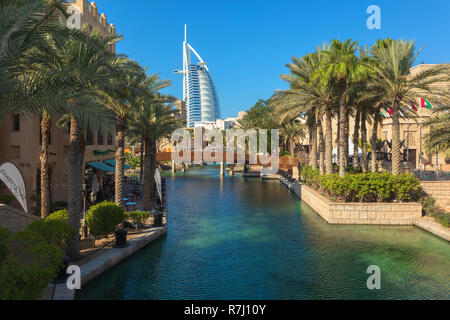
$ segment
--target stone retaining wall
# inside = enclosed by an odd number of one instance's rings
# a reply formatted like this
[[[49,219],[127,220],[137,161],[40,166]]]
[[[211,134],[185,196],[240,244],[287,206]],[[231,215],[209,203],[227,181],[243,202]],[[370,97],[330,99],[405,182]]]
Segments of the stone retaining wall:
[[[418,203],[337,203],[331,201],[306,185],[301,185],[296,181],[290,182],[283,178],[279,180],[310,206],[323,218],[330,224],[338,224],[391,225],[413,225],[416,220],[422,218],[422,206]]]
[[[450,180],[446,181],[422,181],[421,186],[424,190],[426,192],[436,200],[436,204],[440,207],[450,213]]]

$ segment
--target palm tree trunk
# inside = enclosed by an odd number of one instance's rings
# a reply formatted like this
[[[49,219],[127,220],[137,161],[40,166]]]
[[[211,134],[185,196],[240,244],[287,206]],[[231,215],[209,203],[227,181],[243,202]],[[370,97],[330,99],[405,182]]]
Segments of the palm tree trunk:
[[[392,174],[400,174],[400,133],[399,110],[399,102],[395,100],[392,108],[393,110],[392,120],[393,122],[392,133]]]
[[[326,112],[326,117],[325,121],[326,123],[325,144],[325,164],[326,174],[332,174],[332,158],[333,144],[332,142],[333,138],[332,125],[332,115],[331,110],[328,109]]]
[[[140,181],[142,182],[143,171],[144,163],[144,135],[141,136],[140,158]]]
[[[358,144],[359,146],[359,137],[360,117],[361,112],[358,108],[355,118],[355,124],[353,138],[353,168],[356,170],[359,165]]]
[[[313,170],[317,168],[317,125],[314,117],[308,121],[308,122],[308,128],[310,135],[310,143],[311,147],[310,152],[310,164]]]
[[[366,118],[366,111],[364,108],[361,113],[361,134],[362,154],[362,170],[364,173],[368,172],[368,168],[367,149],[367,139]]]
[[[318,124],[319,132],[319,169],[321,174],[324,174],[325,170],[324,162],[325,160],[324,152],[325,148],[323,133],[323,130],[321,121],[320,120]]]
[[[123,207],[124,183],[124,164],[125,160],[124,153],[124,145],[125,141],[124,140],[125,130],[126,126],[125,119],[119,118],[117,120],[117,142],[118,146],[115,157],[116,162],[115,175],[115,202],[118,206]]]
[[[345,132],[344,154],[344,164],[346,168],[348,166],[349,152],[349,136],[350,138],[349,131],[349,115],[348,111],[346,111],[345,116],[345,124],[344,128]]]
[[[339,117],[339,149],[338,147],[339,153],[339,175],[344,178],[345,170],[345,139],[346,141],[345,132],[345,121],[346,109],[346,105],[344,102],[344,98],[341,98],[340,104]]]
[[[376,158],[376,152],[377,134],[378,124],[380,117],[380,115],[378,109],[375,113],[374,117],[373,128],[371,139],[372,150],[371,167],[372,172],[377,172],[378,170]]]
[[[289,140],[289,148],[291,157],[295,157],[295,141],[293,137],[292,136]]]
[[[151,178],[150,169],[150,164],[151,160],[150,151],[150,138],[146,137],[144,139],[144,143],[145,153],[143,161],[144,161],[143,174],[143,191],[144,211],[150,211],[151,209],[151,181],[150,176]]]
[[[48,162],[48,157],[49,153],[48,149],[50,129],[51,123],[51,117],[48,113],[44,112],[42,115],[41,126],[41,144],[40,165],[41,173],[40,177],[41,195],[41,218],[44,219],[50,214],[50,190],[49,185]]]
[[[75,236],[72,240],[68,250],[68,255],[72,260],[76,260],[79,256],[79,237],[80,221],[81,205],[82,201],[81,192],[82,187],[81,184],[80,155],[80,145],[81,127],[79,121],[73,116],[71,117],[70,136],[70,147],[68,157],[68,167],[69,171],[68,184],[68,220],[70,225],[72,225],[77,232]]]

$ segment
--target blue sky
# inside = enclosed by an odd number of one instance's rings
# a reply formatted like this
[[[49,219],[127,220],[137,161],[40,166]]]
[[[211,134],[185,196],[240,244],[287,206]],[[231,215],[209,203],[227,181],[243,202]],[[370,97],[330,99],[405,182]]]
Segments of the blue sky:
[[[314,50],[317,46],[334,38],[343,40],[350,38],[357,41],[362,45],[371,45],[377,38],[387,38],[415,40],[417,47],[425,46],[416,63],[450,63],[450,0],[421,1],[417,0],[345,0],[339,1],[259,0],[96,0],[100,13],[104,12],[124,39],[118,46],[118,52],[124,53],[149,68],[149,73],[160,73],[162,78],[172,80],[172,86],[164,91],[182,98],[182,77],[172,71],[182,67],[182,43],[184,35],[184,24],[188,24],[188,41],[208,64],[218,91],[223,118],[237,116],[238,111],[247,110],[260,98],[269,98],[274,90],[286,88],[286,84],[279,78],[280,74],[287,73],[286,65],[293,56],[301,56]],[[381,30],[369,30],[366,26],[366,21],[369,16],[366,12],[367,7],[373,4],[381,8]]]

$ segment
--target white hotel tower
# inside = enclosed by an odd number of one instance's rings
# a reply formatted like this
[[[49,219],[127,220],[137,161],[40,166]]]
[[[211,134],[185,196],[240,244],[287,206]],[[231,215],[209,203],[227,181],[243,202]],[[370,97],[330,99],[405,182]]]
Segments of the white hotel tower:
[[[220,118],[220,107],[217,92],[208,68],[203,60],[187,41],[187,30],[185,24],[185,38],[183,44],[183,71],[176,70],[175,72],[183,75],[183,99],[185,102],[187,127],[194,127],[195,123],[214,122]],[[198,60],[198,64],[193,64],[191,60],[191,53],[194,53]]]

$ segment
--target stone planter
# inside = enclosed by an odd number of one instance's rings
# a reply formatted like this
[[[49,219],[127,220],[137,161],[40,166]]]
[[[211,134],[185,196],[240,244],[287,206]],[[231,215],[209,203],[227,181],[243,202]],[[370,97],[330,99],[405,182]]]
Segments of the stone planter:
[[[422,207],[420,203],[409,202],[407,203],[339,203],[333,202],[321,195],[316,191],[305,185],[301,185],[301,199],[307,203],[312,208],[323,218],[330,224],[363,224],[370,225],[374,224],[379,225],[413,225],[415,221],[422,217]]]

